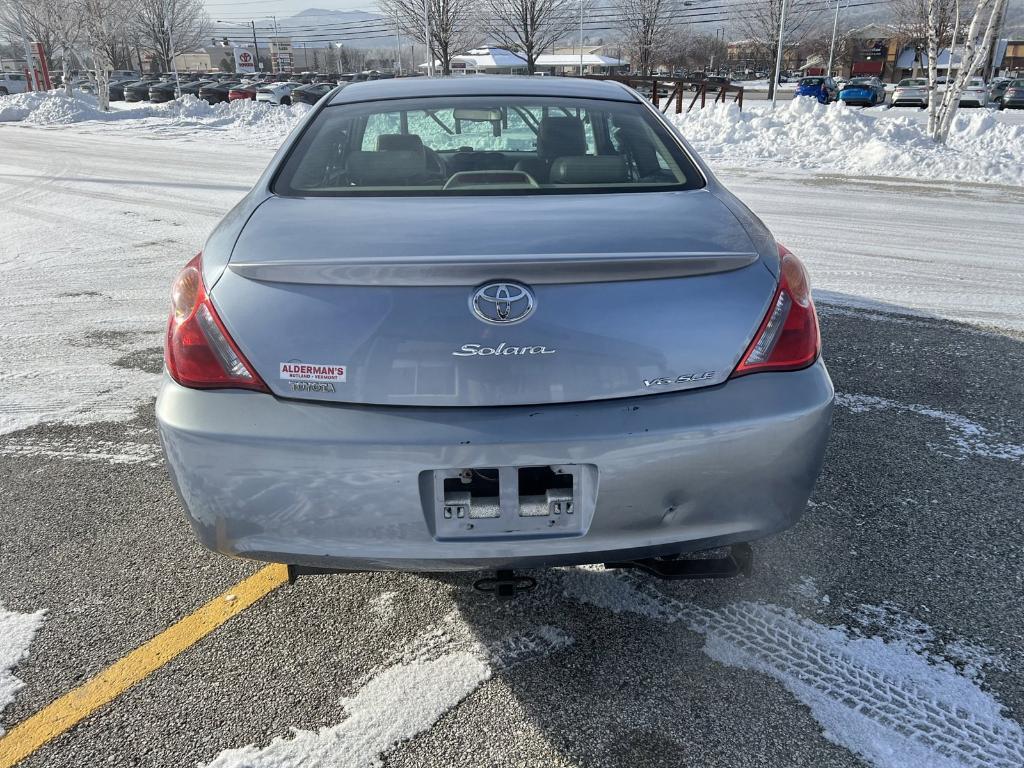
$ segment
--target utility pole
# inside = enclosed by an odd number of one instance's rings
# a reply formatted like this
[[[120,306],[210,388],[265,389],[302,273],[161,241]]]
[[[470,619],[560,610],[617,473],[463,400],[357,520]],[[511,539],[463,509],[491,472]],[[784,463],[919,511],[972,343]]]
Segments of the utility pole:
[[[399,19],[396,12],[395,19],[395,50],[397,61],[397,74],[400,78],[402,75],[401,50],[400,38]]]
[[[841,4],[841,0],[836,0],[836,7],[829,58],[826,72],[826,76],[831,77],[837,38],[838,23]]]
[[[257,70],[262,71],[262,65],[259,58],[258,43],[257,41],[255,24],[254,20],[251,20],[250,25],[251,23],[254,46],[254,52],[256,68]]]
[[[781,71],[785,29],[785,18],[787,6],[787,0],[782,0],[780,12],[779,29],[776,63],[774,74],[774,78],[771,89],[771,109],[774,110]]]

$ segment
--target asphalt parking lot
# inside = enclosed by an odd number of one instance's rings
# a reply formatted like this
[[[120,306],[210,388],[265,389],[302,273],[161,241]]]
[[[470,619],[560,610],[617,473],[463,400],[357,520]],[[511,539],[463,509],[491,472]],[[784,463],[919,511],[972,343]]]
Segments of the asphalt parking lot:
[[[1024,525],[1023,333],[1014,330],[908,314],[900,307],[866,309],[820,302],[824,352],[838,395],[833,434],[818,488],[803,520],[786,534],[756,544],[753,577],[719,582],[657,582],[592,568],[539,572],[536,593],[502,604],[471,590],[472,576],[376,574],[307,578],[273,589],[168,660],[167,648],[155,648],[155,668],[120,695],[60,727],[20,764],[32,768],[99,766],[454,766],[810,766],[911,765],[1009,768],[1024,764],[1024,610],[1021,603]],[[40,628],[13,673],[24,685],[0,714],[0,767],[9,765],[11,737],[32,740],[43,732],[34,717],[63,695],[101,675],[141,646],[209,604],[245,602],[240,584],[261,566],[208,553],[197,545],[161,464],[151,402],[141,402],[127,421],[39,425],[0,435],[0,606],[16,615],[45,611]],[[151,374],[160,371],[159,333],[111,337],[70,321],[67,332],[83,344],[121,344],[117,366]],[[898,192],[871,191],[880,206],[896,204]],[[928,290],[956,291],[955,278]]]
[[[465,635],[488,645],[538,627],[554,627],[572,641],[496,671],[426,732],[386,753],[385,765],[859,765],[858,757],[828,741],[805,707],[771,676],[718,664],[702,652],[705,638],[682,623],[613,611],[583,599],[572,579],[621,580],[601,572],[541,572],[538,593],[503,605],[471,591],[470,578],[380,574],[307,578],[276,590],[24,762],[26,766],[134,765],[165,766],[211,762],[224,748],[265,744],[293,728],[314,729],[342,722],[341,697],[349,697],[379,669],[426,639],[423,654],[440,658]],[[892,605],[932,627],[934,651],[958,639],[988,647],[1004,669],[987,669],[984,682],[1015,721],[1024,718],[1024,614],[1021,610],[1022,472],[1012,447],[1024,445],[1019,405],[1024,389],[1011,372],[1024,364],[1024,339],[949,323],[824,308],[826,356],[839,394],[865,396],[863,411],[851,400],[837,409],[833,439],[812,508],[795,530],[757,545],[754,578],[720,583],[651,583],[658,593],[713,611],[744,600],[793,609],[821,624],[847,624],[859,605]],[[4,482],[0,488],[3,602],[10,611],[48,610],[28,659],[15,669],[26,686],[2,718],[10,728],[256,570],[251,563],[229,561],[198,549],[159,461],[150,405],[128,424],[37,427],[0,439]],[[942,419],[902,408],[913,404],[960,416],[987,429],[984,439],[973,443]],[[61,456],[31,446],[82,446]],[[89,445],[106,445],[114,460],[88,454]],[[829,603],[806,597],[808,578]],[[872,396],[902,405],[870,408]],[[430,639],[438,628],[453,636]]]

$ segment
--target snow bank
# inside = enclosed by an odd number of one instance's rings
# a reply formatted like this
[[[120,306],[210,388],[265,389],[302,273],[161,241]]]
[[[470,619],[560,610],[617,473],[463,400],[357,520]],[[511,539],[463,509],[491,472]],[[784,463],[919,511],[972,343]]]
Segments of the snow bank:
[[[22,122],[29,125],[52,126],[91,123],[117,123],[119,127],[157,134],[170,133],[176,136],[187,136],[194,133],[215,131],[260,143],[267,141],[279,143],[301,117],[309,111],[310,105],[275,106],[250,100],[242,100],[211,105],[191,95],[163,104],[140,103],[137,107],[123,102],[113,102],[111,112],[99,110],[95,97],[84,93],[69,97],[60,92],[33,92],[0,99],[0,122]]]
[[[762,166],[768,163],[786,167],[856,175],[889,176],[996,183],[1024,186],[1024,126],[990,110],[962,111],[957,116],[947,146],[938,145],[927,137],[921,120],[886,109],[861,111],[837,102],[826,107],[807,97],[779,104],[774,112],[755,108],[741,111],[735,104],[715,104],[704,109],[673,116],[675,123],[706,160],[737,166]]]

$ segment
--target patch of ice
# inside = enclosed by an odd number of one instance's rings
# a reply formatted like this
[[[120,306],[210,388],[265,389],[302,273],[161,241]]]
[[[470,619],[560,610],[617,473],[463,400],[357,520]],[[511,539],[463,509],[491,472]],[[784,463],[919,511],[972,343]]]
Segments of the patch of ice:
[[[28,650],[35,635],[43,621],[45,611],[39,611],[29,614],[12,612],[0,605],[0,714],[13,701],[16,694],[25,684],[12,673],[13,668],[28,655]],[[0,725],[0,737],[5,733],[4,728]]]
[[[1024,445],[999,441],[994,439],[989,430],[964,416],[923,405],[902,403],[885,398],[870,395],[856,394],[836,393],[835,400],[837,405],[844,407],[854,413],[865,413],[873,411],[888,410],[911,413],[939,420],[945,425],[951,441],[961,458],[972,456],[1018,461],[1024,460]]]
[[[791,610],[763,603],[741,602],[711,610],[666,596],[647,583],[621,576],[575,570],[564,572],[565,595],[615,612],[640,614],[659,621],[679,622],[706,638],[704,652],[720,663],[764,673],[776,679],[809,708],[828,739],[848,749],[878,768],[925,766],[932,768],[1017,768],[1024,763],[1024,731],[1018,723],[1003,716],[1001,705],[953,666],[921,654],[908,644],[874,637],[854,637],[845,627],[828,627],[803,618]]]
[[[573,640],[558,628],[545,626],[506,638],[491,646],[471,641],[469,631],[457,626],[458,621],[451,618],[401,655],[409,660],[390,665],[372,676],[350,697],[342,699],[341,703],[348,715],[341,723],[314,731],[294,729],[291,738],[276,738],[263,749],[254,745],[222,752],[207,768],[353,768],[380,764],[382,756],[394,746],[429,729],[447,712],[462,702],[497,670],[546,656],[570,644]],[[457,637],[454,648],[445,644],[453,635]]]
[[[1024,126],[985,110],[958,113],[946,145],[937,144],[929,138],[919,120],[886,111],[865,113],[838,102],[824,107],[814,99],[798,97],[769,111],[748,108],[741,111],[735,104],[715,104],[706,108],[672,116],[677,126],[705,159],[735,165],[771,165],[838,173],[1024,185]]]

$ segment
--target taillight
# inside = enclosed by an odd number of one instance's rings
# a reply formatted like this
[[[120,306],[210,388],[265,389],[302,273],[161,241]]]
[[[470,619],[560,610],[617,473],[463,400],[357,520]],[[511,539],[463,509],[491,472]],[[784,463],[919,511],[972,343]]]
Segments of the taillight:
[[[231,339],[206,293],[201,270],[201,256],[197,255],[187,264],[174,281],[171,294],[172,306],[168,324],[165,348],[165,363],[170,376],[181,385],[193,388],[246,388],[270,393],[267,387]]]
[[[756,372],[796,370],[810,366],[818,357],[820,350],[820,332],[807,274],[801,262],[790,251],[779,245],[781,279],[767,314],[753,340],[732,375],[733,378]]]

